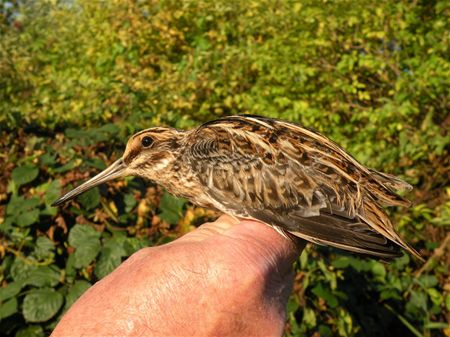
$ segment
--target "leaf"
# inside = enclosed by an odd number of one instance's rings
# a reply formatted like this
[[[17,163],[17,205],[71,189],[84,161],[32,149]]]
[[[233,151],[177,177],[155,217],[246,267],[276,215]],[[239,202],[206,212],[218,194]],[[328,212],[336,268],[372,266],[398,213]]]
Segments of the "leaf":
[[[128,213],[132,211],[135,206],[136,206],[137,202],[133,195],[131,194],[125,194],[124,197],[125,208],[125,212]]]
[[[61,307],[63,303],[63,296],[59,293],[49,288],[44,288],[30,291],[25,297],[23,303],[23,308],[22,310],[25,320],[29,322],[45,322],[54,317]]]
[[[14,314],[18,311],[18,303],[16,298],[12,298],[4,302],[0,302],[0,321],[3,319],[8,317]]]
[[[410,260],[409,255],[407,254],[402,254],[404,255],[394,260],[393,263],[397,269],[402,269],[409,264]]]
[[[52,287],[56,285],[60,282],[61,274],[60,270],[54,265],[50,266],[40,266],[30,272],[27,278],[23,281],[25,285],[33,285],[37,287],[41,287],[48,286]]]
[[[25,328],[21,329],[16,333],[15,337],[44,337],[45,335],[42,327],[38,325],[32,325],[34,326],[29,326]]]
[[[20,291],[23,287],[23,283],[21,282],[11,282],[5,287],[1,287],[0,290],[0,302],[4,302],[4,301],[16,296]]]
[[[12,179],[14,183],[17,188],[32,181],[38,176],[39,170],[38,168],[32,165],[26,165],[15,168],[12,172]]]
[[[124,247],[125,238],[121,237],[113,237],[107,241],[101,251],[101,253],[94,270],[95,274],[98,278],[103,278],[115,269],[122,261],[122,257],[127,256],[126,251]]]
[[[324,299],[331,308],[333,308],[337,307],[338,303],[338,299],[329,290],[324,288],[321,282],[319,284],[315,286],[312,290],[313,293],[318,297]]]
[[[430,322],[424,325],[426,326],[423,326],[427,329],[450,329],[450,324],[443,322]]]
[[[297,300],[299,299],[294,296],[290,296],[287,305],[287,311],[290,312],[296,312],[298,309],[300,305],[299,301]]]
[[[333,267],[340,269],[342,269],[347,268],[350,264],[350,260],[349,258],[345,256],[341,256],[334,260],[332,262]]]
[[[38,221],[40,212],[36,207],[40,204],[39,198],[35,197],[28,199],[24,199],[23,197],[13,196],[7,206],[6,211],[8,215],[7,219],[12,222],[22,227],[30,226],[32,224]]]
[[[53,255],[53,252],[55,247],[53,242],[48,238],[44,236],[41,236],[37,238],[35,247],[34,248],[34,256],[38,259],[45,259]]]
[[[393,289],[384,289],[380,294],[380,298],[383,300],[389,299],[391,298],[399,300],[401,300],[401,296],[398,291],[397,291]]]
[[[124,243],[124,248],[126,252],[126,255],[129,256],[141,249],[149,246],[150,244],[149,240],[147,239],[140,239],[133,237],[128,237],[130,238],[126,238],[126,240]]]
[[[58,180],[54,180],[46,186],[46,189],[44,198],[46,205],[51,205],[54,201],[60,197],[61,193],[61,182]]]
[[[114,253],[111,249],[107,248],[102,250],[100,257],[97,262],[94,270],[95,274],[98,278],[102,278],[109,274],[111,272],[118,266],[119,266],[123,258],[119,255]]]
[[[430,288],[434,287],[438,284],[438,280],[436,276],[434,275],[421,275],[417,281],[425,288]]]
[[[186,202],[184,199],[174,197],[167,192],[165,192],[161,200],[159,207],[161,211],[160,218],[170,224],[177,224],[182,214],[183,207]]]
[[[443,301],[443,297],[442,295],[437,289],[433,288],[429,288],[428,287],[427,292],[430,298],[433,303],[439,306],[441,305]]]
[[[78,200],[83,207],[87,210],[93,209],[94,208],[98,206],[100,202],[100,195],[98,187],[95,187],[82,194],[78,196]]]
[[[315,313],[311,308],[305,307],[303,311],[303,316],[302,323],[303,323],[310,327],[316,327],[317,321]]]
[[[15,281],[24,284],[32,272],[38,268],[37,266],[32,265],[24,263],[24,261],[16,258],[13,263],[11,267],[11,275],[14,280]]]
[[[65,304],[64,309],[65,311],[69,309],[72,304],[83,294],[86,290],[90,288],[91,284],[88,282],[83,280],[79,280],[74,283],[68,292],[66,296]]]
[[[77,268],[82,268],[88,266],[95,258],[99,252],[101,247],[99,238],[101,234],[91,227],[77,224],[70,231],[68,240],[70,245],[76,248],[74,254],[74,266]]]
[[[21,214],[17,216],[15,221],[18,226],[24,227],[29,226],[35,223],[39,220],[39,216],[40,212],[38,209],[34,209],[27,212]]]
[[[371,271],[375,277],[377,279],[383,282],[386,276],[386,270],[383,264],[374,260],[372,260],[372,266]]]
[[[329,337],[333,336],[333,332],[332,331],[328,326],[324,325],[319,325],[318,330],[320,337]]]
[[[34,208],[39,205],[40,201],[37,197],[33,197],[29,199],[26,199],[22,197],[13,196],[7,206],[7,214],[13,214],[22,213],[30,210]]]
[[[421,292],[415,291],[413,293],[412,291],[411,297],[409,303],[415,307],[423,310],[426,311],[427,307],[427,299],[425,294]]]
[[[70,161],[63,165],[52,170],[56,173],[63,173],[71,170],[75,168],[80,165],[80,161],[78,160],[70,160]]]
[[[66,261],[65,270],[65,276],[68,281],[73,281],[77,273],[77,271],[75,265],[75,258],[74,254],[70,254],[67,259]]]

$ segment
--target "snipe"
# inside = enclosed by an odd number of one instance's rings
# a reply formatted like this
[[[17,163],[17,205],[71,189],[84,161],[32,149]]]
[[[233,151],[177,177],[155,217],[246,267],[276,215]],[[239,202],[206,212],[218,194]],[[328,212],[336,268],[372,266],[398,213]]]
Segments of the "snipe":
[[[152,180],[166,188],[172,194],[186,198],[196,205],[213,208],[238,218],[255,219],[275,227],[280,231],[319,244],[324,244],[387,260],[400,255],[400,247],[420,258],[419,254],[398,235],[382,206],[409,205],[408,201],[394,192],[411,189],[410,185],[395,177],[363,166],[334,142],[322,135],[293,123],[259,116],[242,115],[222,118],[204,124],[188,132],[166,127],[158,127],[145,130],[133,135],[128,141],[124,155],[105,170],[57,200],[53,205],[59,205],[100,184],[116,178],[133,175]]]

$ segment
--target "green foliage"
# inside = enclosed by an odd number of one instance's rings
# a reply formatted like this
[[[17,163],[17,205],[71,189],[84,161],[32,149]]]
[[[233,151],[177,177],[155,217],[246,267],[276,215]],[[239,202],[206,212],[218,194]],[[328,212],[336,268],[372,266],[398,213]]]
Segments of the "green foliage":
[[[160,203],[160,207],[162,211],[159,216],[163,220],[169,223],[178,223],[182,215],[183,206],[185,202],[183,199],[176,198],[167,193],[165,193],[162,198]]]
[[[0,1],[0,170],[0,331],[7,336],[44,336],[52,329],[62,314],[89,286],[112,271],[125,258],[142,247],[166,242],[183,233],[188,217],[183,214],[186,203],[136,179],[118,181],[88,192],[60,210],[49,205],[62,193],[103,168],[121,153],[125,139],[137,129],[166,124],[186,129],[223,114],[250,113],[288,119],[323,132],[369,166],[399,175],[414,185],[413,208],[392,210],[392,215],[402,235],[421,251],[427,261],[422,267],[406,255],[387,265],[327,248],[308,248],[299,260],[297,277],[288,308],[287,336],[437,336],[450,333],[446,320],[450,307],[448,276],[450,209],[449,159],[450,53],[450,6],[448,1],[276,1],[173,1],[169,0],[123,1],[37,1],[21,5],[16,1]]]

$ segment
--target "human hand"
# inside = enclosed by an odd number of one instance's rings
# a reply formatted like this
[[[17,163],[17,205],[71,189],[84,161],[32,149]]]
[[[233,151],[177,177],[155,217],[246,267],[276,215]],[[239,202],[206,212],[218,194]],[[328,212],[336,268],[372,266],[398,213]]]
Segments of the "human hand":
[[[222,216],[216,222],[204,224],[194,231],[166,245],[142,249],[134,254],[109,275],[94,285],[76,301],[54,330],[52,336],[249,336],[282,336],[285,321],[287,300],[292,288],[293,274],[292,265],[304,247],[304,242],[299,242],[297,246],[290,240],[282,236],[269,226],[255,221],[238,221],[228,216]]]

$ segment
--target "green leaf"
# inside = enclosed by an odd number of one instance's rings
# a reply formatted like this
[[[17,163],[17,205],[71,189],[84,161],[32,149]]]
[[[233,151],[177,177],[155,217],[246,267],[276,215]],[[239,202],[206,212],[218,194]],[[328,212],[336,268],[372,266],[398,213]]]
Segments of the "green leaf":
[[[54,166],[52,165],[56,164],[56,155],[57,154],[45,152],[42,156],[41,155],[39,159],[41,166]],[[47,150],[48,152],[48,149]]]
[[[32,272],[36,270],[38,267],[34,265],[26,264],[23,260],[19,259],[16,258],[13,263],[11,267],[11,275],[14,280],[14,281],[24,284]]]
[[[124,247],[125,237],[114,237],[106,241],[101,251],[101,253],[94,270],[95,274],[98,278],[103,278],[115,269],[121,262],[123,257],[127,255]]]
[[[408,254],[402,254],[404,255],[394,260],[393,263],[395,265],[396,269],[402,269],[409,264],[410,259]]]
[[[411,297],[409,303],[415,307],[423,310],[426,311],[427,307],[427,299],[425,294],[421,292],[415,291],[413,293],[412,291]]]
[[[38,209],[34,209],[27,212],[18,215],[15,221],[18,226],[24,227],[29,226],[35,223],[39,220],[39,216],[40,212]]]
[[[320,337],[329,337],[333,336],[333,332],[332,331],[328,326],[324,325],[319,325],[318,330]]]
[[[140,239],[133,237],[128,237],[130,238],[126,238],[126,240],[124,243],[124,248],[126,252],[126,255],[129,256],[141,249],[149,246],[150,244],[149,240],[147,239]]]
[[[98,187],[95,187],[82,194],[78,196],[78,200],[83,207],[87,210],[93,209],[94,208],[98,206],[100,202],[100,195]]]
[[[344,256],[340,257],[338,257],[338,258],[332,261],[333,268],[334,267],[340,269],[342,269],[347,268],[350,264],[350,260],[348,257]]]
[[[70,254],[72,255],[69,255],[66,261],[65,272],[66,279],[71,280],[76,277],[77,271],[75,265],[75,258],[74,254]]]
[[[430,322],[424,325],[426,326],[423,326],[427,329],[450,329],[450,324],[443,322]]]
[[[318,297],[324,299],[331,308],[335,308],[338,304],[338,300],[335,295],[330,292],[329,290],[324,288],[321,282],[319,284],[315,286],[312,290],[313,293]]]
[[[40,201],[37,197],[33,197],[29,199],[26,199],[22,197],[12,196],[11,200],[10,201],[7,206],[7,214],[13,214],[22,213],[34,208],[39,205]]]
[[[383,300],[389,299],[391,298],[399,300],[401,300],[401,296],[398,291],[397,291],[393,289],[384,289],[380,294],[380,298]]]
[[[132,211],[135,206],[136,206],[137,202],[133,195],[134,194],[125,194],[124,197],[125,208],[125,212],[128,213]]]
[[[76,248],[84,246],[87,241],[95,240],[96,241],[100,239],[101,233],[97,231],[91,226],[77,224],[70,230],[69,234],[68,241],[70,245]]]
[[[159,207],[161,210],[160,218],[170,224],[177,224],[182,214],[183,207],[186,202],[184,199],[174,197],[167,192],[165,192],[161,200]]]
[[[314,310],[310,309],[312,308],[305,307],[303,311],[303,316],[302,323],[309,327],[316,327],[317,318],[316,317]]]
[[[54,265],[50,266],[42,266],[38,267],[30,272],[28,276],[23,282],[27,285],[33,285],[37,287],[43,287],[48,286],[52,287],[56,285],[60,282],[61,274],[60,270]]]
[[[75,282],[69,290],[66,296],[66,299],[64,309],[65,311],[69,309],[72,304],[83,294],[86,290],[90,288],[91,284],[89,282],[82,280],[80,280]]]
[[[39,172],[38,168],[32,165],[26,165],[15,168],[12,172],[12,179],[14,183],[17,188],[32,181],[37,177]]]
[[[29,322],[45,322],[54,317],[61,307],[63,303],[63,296],[59,293],[49,288],[44,288],[30,291],[25,297],[23,303],[23,308],[22,310],[25,320]]]
[[[58,180],[54,180],[46,186],[46,189],[44,198],[46,205],[51,205],[54,201],[60,197],[61,193],[61,182]]]
[[[14,314],[18,311],[18,303],[16,298],[12,298],[4,302],[0,302],[0,321],[3,319],[8,317]]]
[[[294,296],[290,296],[287,305],[287,311],[290,312],[296,312],[300,305],[298,300],[299,299]]]
[[[428,287],[427,292],[430,298],[433,303],[439,306],[441,305],[443,301],[443,297],[441,293],[437,289],[433,288],[429,288]]]
[[[53,242],[48,238],[44,236],[41,236],[37,238],[35,247],[34,248],[34,256],[38,259],[45,259],[53,255],[53,252],[55,247]]]
[[[56,173],[63,173],[72,170],[78,166],[79,166],[80,162],[79,160],[70,160],[70,161],[63,165],[52,170]]]
[[[93,228],[89,226],[85,226],[77,224],[71,230],[69,234],[69,244],[76,248],[74,254],[74,266],[77,268],[82,268],[88,266],[95,258],[99,252],[101,247],[100,242],[100,233]]]
[[[16,333],[15,337],[44,337],[45,335],[42,327],[38,325],[32,325],[34,326],[29,326],[25,328],[21,329]]]
[[[4,302],[4,301],[16,296],[20,292],[23,287],[23,283],[21,282],[11,282],[5,287],[1,287],[0,290],[0,302]]]
[[[425,288],[430,288],[434,287],[438,284],[438,280],[436,276],[434,275],[421,275],[418,280],[419,283]]]
[[[35,197],[28,199],[24,199],[23,197],[13,196],[7,206],[6,211],[8,215],[7,220],[8,220],[22,227],[28,226],[38,221],[40,212],[36,207],[40,204],[39,198]]]
[[[374,260],[372,260],[372,266],[371,270],[376,279],[385,281],[384,280],[386,276],[386,270],[383,264]]]

